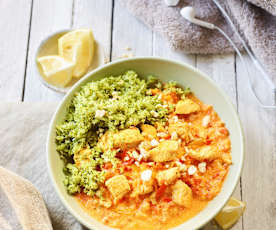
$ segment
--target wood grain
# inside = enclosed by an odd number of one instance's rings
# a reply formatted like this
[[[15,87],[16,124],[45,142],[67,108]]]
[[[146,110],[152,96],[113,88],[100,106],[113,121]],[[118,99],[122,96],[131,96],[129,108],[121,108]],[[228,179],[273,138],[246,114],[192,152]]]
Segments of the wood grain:
[[[24,81],[26,58],[28,45],[29,31],[31,11],[32,1],[30,0],[20,0],[16,1],[16,8],[14,1],[9,1],[0,1],[0,13],[1,17],[0,24],[0,29],[1,33],[0,40],[0,54],[1,52],[0,61],[0,70],[1,74],[0,81],[0,100],[13,101],[20,101],[22,97]]]
[[[56,31],[70,28],[71,24],[73,0],[58,0],[60,1],[52,0],[43,1],[39,0],[33,0],[33,10],[31,23],[30,42],[28,53],[27,66],[25,85],[24,101],[59,101],[64,95],[55,92],[47,88],[39,81],[38,76],[35,70],[35,54],[38,47],[41,41],[50,34]]]
[[[152,31],[134,17],[124,8],[120,5],[118,1],[114,1],[113,25],[112,54],[112,61],[121,58],[125,54],[137,56],[148,56],[152,54]],[[127,48],[128,46],[131,50],[128,51]]]
[[[276,183],[275,183],[276,167],[276,112],[272,110],[266,110],[259,107],[250,90],[248,85],[247,76],[240,60],[238,58],[237,63],[237,68],[239,112],[241,120],[243,124],[246,142],[246,155],[243,173],[242,176],[243,200],[247,203],[247,208],[244,217],[244,230],[261,229],[265,230],[276,229]],[[250,66],[250,77],[259,73],[255,72],[252,66]],[[267,99],[270,103],[274,102],[275,98],[273,96]],[[266,88],[263,88],[264,95],[266,95]]]
[[[109,59],[110,55],[111,39],[112,19],[112,15],[113,5],[112,0],[97,1],[85,0],[75,0],[74,6],[72,23],[74,28],[91,28],[93,31],[96,40],[99,41],[104,48],[107,59]]]
[[[161,57],[173,59],[179,61],[184,62],[193,66],[195,66],[196,62],[196,56],[194,55],[189,55],[184,53],[180,51],[175,51],[170,48],[168,42],[162,38],[159,34],[155,33],[153,35],[153,56],[159,56]]]

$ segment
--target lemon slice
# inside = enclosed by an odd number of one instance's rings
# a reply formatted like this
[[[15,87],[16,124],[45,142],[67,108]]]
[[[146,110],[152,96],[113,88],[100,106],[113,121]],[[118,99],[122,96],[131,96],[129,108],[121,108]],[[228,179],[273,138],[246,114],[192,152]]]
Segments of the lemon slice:
[[[70,82],[72,78],[72,74],[74,66],[74,63],[69,62],[60,56],[54,55],[50,56],[44,56],[37,59],[37,60],[40,64],[44,74],[45,80],[51,84],[56,86],[63,87],[67,85]]]
[[[234,225],[239,219],[242,215],[245,209],[245,203],[236,199],[232,197],[227,203],[226,205],[219,213],[215,218],[215,220],[222,229],[227,229]]]
[[[72,62],[76,63],[76,64],[73,71],[73,77],[79,78],[86,73],[92,61],[92,60],[94,53],[94,39],[92,31],[88,29],[78,29],[80,30],[75,30],[67,33],[60,38],[59,37],[58,44],[58,49],[59,55]]]

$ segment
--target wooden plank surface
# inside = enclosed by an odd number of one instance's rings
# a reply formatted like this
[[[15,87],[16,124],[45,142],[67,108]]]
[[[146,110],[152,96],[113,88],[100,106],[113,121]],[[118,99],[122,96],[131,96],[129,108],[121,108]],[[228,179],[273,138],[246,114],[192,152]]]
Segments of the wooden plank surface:
[[[58,0],[60,1],[52,0],[43,1],[39,0],[33,0],[33,10],[32,15],[30,37],[27,64],[26,77],[25,82],[24,101],[57,101],[61,99],[64,95],[55,92],[47,88],[39,81],[38,76],[35,70],[35,54],[40,42],[50,34],[59,30],[65,29],[71,27],[72,12],[73,0]]]
[[[20,101],[23,93],[26,58],[28,45],[29,31],[31,13],[32,1],[30,0],[20,0],[16,1],[16,6],[14,1],[3,0],[5,1],[0,1],[0,13],[1,17],[0,24],[0,29],[1,33],[0,40],[0,54],[1,52],[0,61],[0,70],[1,74],[0,81],[0,100],[13,101]]]
[[[238,58],[237,60],[237,77],[239,112],[241,120],[243,125],[246,143],[246,154],[244,168],[242,176],[242,189],[243,199],[247,204],[247,208],[243,218],[244,222],[244,230],[260,229],[267,230],[276,229],[276,185],[275,181],[276,169],[276,110],[267,110],[260,108],[248,86],[247,77],[241,62]],[[259,75],[259,73],[253,71],[250,71],[250,76]],[[273,103],[275,99],[273,96],[268,98],[268,102]],[[263,94],[266,95],[267,88],[263,88]]]
[[[75,0],[74,5],[72,23],[72,28],[91,28],[93,31],[96,40],[99,41],[104,48],[107,59],[109,60],[110,55],[111,39],[112,16],[113,4],[112,0],[97,1],[85,0]]]
[[[152,31],[134,17],[130,15],[128,11],[120,5],[118,1],[114,1],[113,23],[112,50],[112,60],[118,59],[125,55],[144,56],[148,56],[152,54]],[[129,51],[127,50],[128,46],[130,49]]]
[[[194,55],[188,55],[180,51],[173,51],[169,46],[168,42],[158,34],[154,32],[153,37],[153,56],[158,56],[166,58],[168,58],[179,61],[184,62],[193,66],[195,66],[196,62],[196,56]]]

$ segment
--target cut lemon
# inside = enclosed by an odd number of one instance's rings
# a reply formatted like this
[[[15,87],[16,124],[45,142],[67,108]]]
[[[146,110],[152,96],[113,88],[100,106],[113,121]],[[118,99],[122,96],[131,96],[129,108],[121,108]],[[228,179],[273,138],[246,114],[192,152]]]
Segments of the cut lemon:
[[[230,199],[226,205],[219,213],[215,218],[215,220],[219,226],[223,229],[227,229],[234,225],[239,219],[242,215],[245,209],[245,203],[236,199],[232,197]]]
[[[65,34],[58,40],[58,47],[59,55],[63,57],[67,60],[76,63],[76,64],[73,71],[73,77],[79,78],[84,74],[86,73],[91,63],[94,53],[94,39],[92,31],[88,29],[78,29],[80,30],[75,30]]]
[[[37,60],[40,64],[44,74],[45,79],[48,83],[61,87],[67,86],[66,85],[71,81],[74,65],[75,67],[74,63],[69,62],[60,56],[54,55],[51,56],[44,56],[37,59]]]

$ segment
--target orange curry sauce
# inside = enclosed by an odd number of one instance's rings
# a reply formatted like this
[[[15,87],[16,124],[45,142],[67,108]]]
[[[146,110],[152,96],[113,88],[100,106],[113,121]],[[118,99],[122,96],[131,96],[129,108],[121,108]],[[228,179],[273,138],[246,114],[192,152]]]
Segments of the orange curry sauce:
[[[132,229],[157,230],[168,229],[181,224],[199,213],[219,192],[231,164],[231,145],[228,131],[212,107],[203,103],[191,93],[184,99],[186,108],[182,110],[180,101],[184,102],[174,93],[165,94],[154,88],[151,93],[161,95],[163,102],[179,105],[169,116],[168,122],[164,126],[160,125],[139,127],[143,140],[138,146],[122,150],[117,156],[121,161],[114,170],[111,164],[105,164],[103,168],[106,172],[106,181],[121,174],[125,177],[129,187],[122,197],[115,198],[106,183],[101,186],[104,200],[81,193],[75,196],[83,208],[94,218],[108,226],[120,229]],[[140,156],[142,150],[152,154],[157,153],[151,150],[157,148],[160,143],[173,140],[179,145],[174,157],[163,159],[152,157],[140,159],[132,154],[134,150]],[[147,181],[143,180],[140,175],[147,170],[152,172]],[[118,186],[125,187],[119,183]]]

